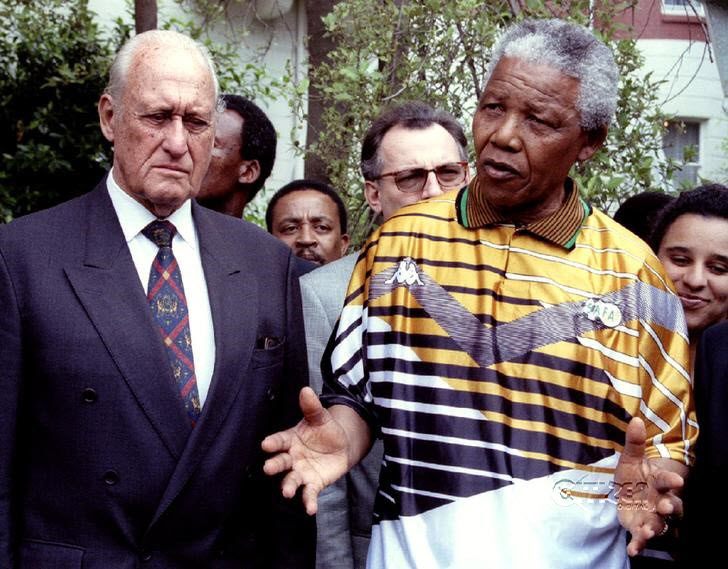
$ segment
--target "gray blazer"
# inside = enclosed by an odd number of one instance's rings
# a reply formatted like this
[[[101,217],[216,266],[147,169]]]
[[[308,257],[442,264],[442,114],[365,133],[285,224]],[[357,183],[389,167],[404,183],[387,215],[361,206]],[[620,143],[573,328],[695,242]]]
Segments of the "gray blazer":
[[[319,509],[317,515],[317,532],[316,565],[318,569],[363,569],[366,565],[366,558],[371,533],[372,515],[383,451],[382,441],[377,439],[368,455],[346,475],[324,490],[319,497]],[[310,383],[313,389],[320,393],[322,388],[321,359],[329,338],[343,306],[350,278],[358,255],[354,253],[336,261],[325,265],[301,277],[300,281],[307,349]]]

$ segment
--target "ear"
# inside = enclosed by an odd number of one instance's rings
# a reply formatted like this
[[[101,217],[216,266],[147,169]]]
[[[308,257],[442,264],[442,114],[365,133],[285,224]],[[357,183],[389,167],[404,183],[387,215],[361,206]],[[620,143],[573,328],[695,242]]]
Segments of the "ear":
[[[243,184],[250,184],[255,182],[260,177],[261,169],[258,160],[243,160],[239,167],[238,183]]]
[[[342,258],[345,255],[348,248],[350,242],[350,238],[348,234],[343,234],[341,237],[340,243],[341,249],[341,254]]]
[[[602,126],[584,132],[586,138],[584,144],[578,154],[577,159],[580,161],[585,161],[590,159],[599,149],[605,142],[608,130],[606,126]]]
[[[113,121],[114,111],[113,99],[108,93],[104,93],[101,97],[98,104],[98,109],[100,125],[101,130],[104,136],[108,141],[113,143],[114,139]]]
[[[468,186],[471,180],[471,171],[470,164],[468,163],[465,168],[466,168],[466,178],[464,184]]]
[[[365,192],[365,197],[370,207],[376,214],[380,214],[382,211],[382,205],[380,199],[380,192],[378,186],[376,182],[367,180],[365,183],[364,194]]]

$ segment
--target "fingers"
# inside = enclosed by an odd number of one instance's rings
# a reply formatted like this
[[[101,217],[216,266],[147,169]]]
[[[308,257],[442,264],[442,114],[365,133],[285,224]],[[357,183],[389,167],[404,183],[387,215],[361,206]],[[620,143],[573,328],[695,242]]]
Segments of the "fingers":
[[[683,514],[683,502],[677,495],[669,494],[659,499],[656,508],[657,513],[664,517],[669,516],[677,518],[682,518]]]
[[[310,387],[303,387],[299,394],[299,405],[304,416],[304,421],[313,426],[317,426],[326,422],[326,412],[320,402],[318,397]]]
[[[306,511],[309,515],[314,515],[317,511],[317,497],[321,489],[316,489],[310,484],[305,486],[302,492],[302,497],[303,501]]]
[[[634,417],[629,423],[627,428],[624,448],[622,453],[622,457],[631,461],[642,460],[644,456],[646,440],[646,430],[643,422],[639,417]]]
[[[628,545],[627,549],[628,555],[633,556],[637,554],[645,548],[648,541],[661,532],[665,526],[665,522],[663,517],[654,513],[645,513],[633,526],[628,528],[631,534],[631,540]]]
[[[295,496],[297,489],[301,486],[303,482],[300,474],[296,471],[292,469],[283,479],[281,483],[281,489],[283,496],[287,498],[291,498]]]
[[[285,498],[293,498],[299,487],[303,487],[302,494],[302,498],[307,514],[312,515],[316,513],[318,508],[317,503],[317,498],[322,488],[321,484],[305,483],[301,475],[296,471],[292,471],[285,476],[281,484],[282,493]]]
[[[678,490],[684,485],[684,479],[678,473],[662,469],[664,470],[658,470],[654,472],[654,486],[657,491],[662,494],[665,493]]]
[[[261,444],[262,449],[266,452],[271,453],[288,451],[290,448],[292,436],[292,429],[287,430],[274,433],[264,438]]]
[[[292,469],[292,459],[289,453],[280,453],[273,457],[266,460],[263,466],[264,474],[271,475],[271,476]]]
[[[627,552],[630,557],[637,555],[646,545],[649,539],[654,536],[654,531],[646,528],[640,528],[640,529],[632,533],[632,538],[627,547]]]

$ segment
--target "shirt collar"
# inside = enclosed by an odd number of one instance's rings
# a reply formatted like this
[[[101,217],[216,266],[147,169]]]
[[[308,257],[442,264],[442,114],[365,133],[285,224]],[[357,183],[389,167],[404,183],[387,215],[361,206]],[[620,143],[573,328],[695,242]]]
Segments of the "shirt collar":
[[[591,214],[591,208],[579,195],[578,189],[571,178],[567,178],[565,182],[566,199],[558,210],[544,218],[518,228],[568,249],[572,249],[584,219]],[[512,224],[513,220],[498,212],[483,198],[480,188],[479,178],[476,176],[467,187],[460,191],[456,202],[459,222],[465,227],[476,228],[496,224]]]
[[[108,191],[127,243],[134,239],[151,222],[158,218],[121,188],[114,179],[113,168],[109,172],[106,182]],[[197,245],[197,238],[191,212],[191,200],[188,199],[176,210],[166,218],[176,227],[178,235],[187,243],[195,249]]]

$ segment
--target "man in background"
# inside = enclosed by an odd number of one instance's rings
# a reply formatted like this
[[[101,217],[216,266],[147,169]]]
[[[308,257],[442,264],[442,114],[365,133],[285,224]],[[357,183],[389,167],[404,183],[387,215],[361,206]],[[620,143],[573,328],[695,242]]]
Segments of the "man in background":
[[[322,265],[341,258],[345,253],[349,244],[349,237],[347,231],[347,214],[345,205],[337,192],[327,184],[312,180],[300,179],[289,183],[276,192],[270,200],[266,213],[266,222],[268,231],[291,248],[295,255],[318,265]]]
[[[266,115],[256,104],[244,97],[237,95],[226,94],[221,97],[225,104],[225,110],[218,118],[210,163],[196,201],[209,208],[241,219],[245,207],[255,196],[262,187],[272,171],[276,154],[276,135],[274,127]]]
[[[412,102],[387,110],[373,121],[363,140],[360,164],[365,186],[365,196],[373,213],[389,220],[402,207],[420,200],[437,196],[447,190],[465,185],[469,180],[467,161],[466,137],[461,126],[450,114],[419,102]],[[371,531],[373,507],[383,450],[381,441],[377,441],[367,457],[358,465],[320,495],[317,519],[317,569],[364,569]],[[305,275],[300,278],[311,387],[318,393],[322,389],[321,359],[330,335],[341,311],[349,282],[358,254],[352,253]]]

